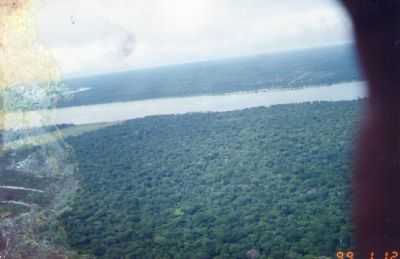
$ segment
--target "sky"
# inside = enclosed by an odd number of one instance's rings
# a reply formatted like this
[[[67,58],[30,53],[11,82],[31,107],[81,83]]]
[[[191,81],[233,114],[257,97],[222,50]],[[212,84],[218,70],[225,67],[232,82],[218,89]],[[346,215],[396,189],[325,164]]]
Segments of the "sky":
[[[51,51],[64,75],[76,75],[93,74],[200,61],[214,59],[279,52],[288,50],[338,44],[352,41],[350,20],[342,7],[334,0],[162,0],[42,0],[37,13],[37,25],[39,42]]]

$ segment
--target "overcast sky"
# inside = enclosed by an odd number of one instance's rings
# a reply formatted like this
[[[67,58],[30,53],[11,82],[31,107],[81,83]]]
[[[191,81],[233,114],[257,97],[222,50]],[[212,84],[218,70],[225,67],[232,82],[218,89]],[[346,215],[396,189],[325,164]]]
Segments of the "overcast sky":
[[[65,75],[109,72],[137,68],[189,62],[195,61],[282,51],[289,49],[304,48],[342,43],[351,41],[351,26],[345,11],[333,0],[157,0],[44,0],[38,14],[39,38],[54,54],[60,67]]]

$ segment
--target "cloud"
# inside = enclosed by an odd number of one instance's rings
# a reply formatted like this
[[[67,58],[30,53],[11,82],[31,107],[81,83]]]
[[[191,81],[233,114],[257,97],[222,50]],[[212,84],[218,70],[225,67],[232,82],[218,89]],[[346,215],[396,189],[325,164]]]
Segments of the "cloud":
[[[343,9],[334,0],[217,0],[109,0],[47,0],[38,15],[39,19],[38,25],[40,38],[54,53],[64,73],[91,73],[161,65],[252,54],[332,44],[351,40],[351,25]]]

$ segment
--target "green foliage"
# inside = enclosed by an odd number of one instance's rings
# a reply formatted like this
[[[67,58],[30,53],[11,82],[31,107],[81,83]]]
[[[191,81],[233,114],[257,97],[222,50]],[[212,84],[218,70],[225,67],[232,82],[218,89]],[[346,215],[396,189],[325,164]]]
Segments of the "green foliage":
[[[249,91],[261,89],[292,88],[306,87],[313,85],[327,85],[358,80],[361,80],[352,44],[312,49],[292,51],[285,53],[280,53],[193,63],[130,71],[103,75],[99,75],[83,78],[70,79],[65,82],[68,87],[75,90],[86,87],[93,87],[92,90],[76,93],[71,100],[62,100],[59,106],[71,106],[157,98],[187,96],[220,94],[241,91]]]
[[[246,252],[255,248],[260,254],[260,258],[315,258],[319,256],[333,256],[336,250],[352,247],[350,219],[349,215],[351,198],[349,190],[350,170],[349,154],[354,122],[357,118],[359,102],[337,102],[288,105],[251,109],[233,112],[192,114],[172,116],[158,116],[135,120],[76,137],[72,137],[67,140],[75,149],[80,169],[79,176],[81,185],[71,210],[65,213],[62,218],[71,245],[81,251],[91,253],[101,258],[246,258]]]

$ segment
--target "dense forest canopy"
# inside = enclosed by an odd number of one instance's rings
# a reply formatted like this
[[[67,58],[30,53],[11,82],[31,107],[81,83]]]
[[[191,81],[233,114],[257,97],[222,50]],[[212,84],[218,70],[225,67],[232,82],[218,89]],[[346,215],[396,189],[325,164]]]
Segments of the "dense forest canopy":
[[[314,258],[318,256],[333,256],[337,249],[352,248],[350,216],[351,195],[349,191],[351,140],[354,133],[353,124],[358,119],[360,101],[344,102],[295,104],[220,113],[199,113],[170,116],[158,116],[138,119],[83,135],[66,139],[74,149],[80,171],[76,174],[82,184],[69,210],[62,215],[63,226],[68,234],[70,244],[80,251],[93,254],[100,258],[200,258],[246,258],[250,253],[259,254],[259,258]]]

